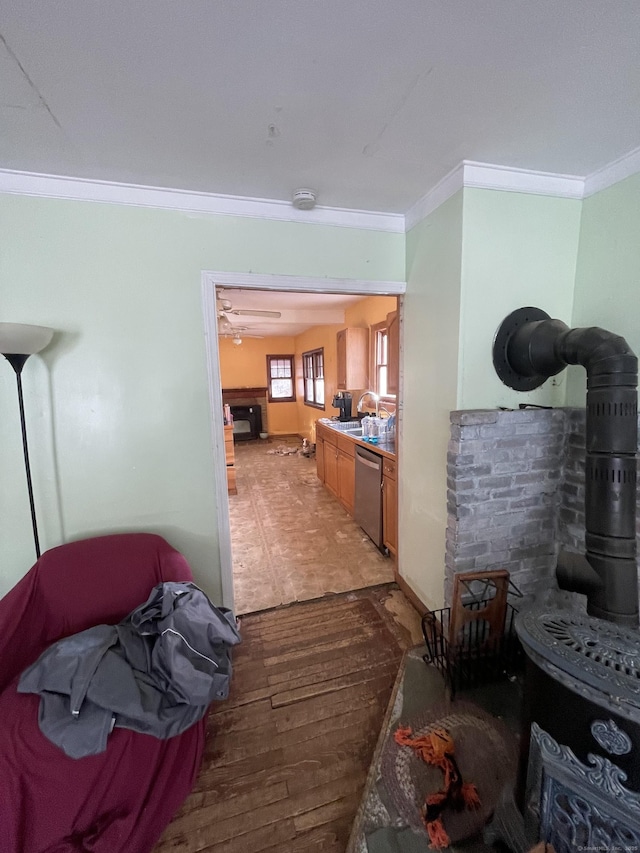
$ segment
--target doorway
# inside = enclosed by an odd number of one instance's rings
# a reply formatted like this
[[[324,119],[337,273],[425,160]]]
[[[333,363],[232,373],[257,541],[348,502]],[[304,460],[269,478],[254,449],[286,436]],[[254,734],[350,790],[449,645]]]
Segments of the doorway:
[[[218,307],[216,301],[216,287],[226,289],[259,290],[280,292],[284,295],[296,293],[352,295],[361,298],[369,296],[392,296],[401,297],[406,288],[406,282],[356,281],[337,279],[315,279],[303,277],[211,272],[202,272],[202,295],[209,380],[212,436],[215,471],[225,470],[222,388],[218,342]],[[235,609],[233,581],[233,561],[229,505],[225,478],[216,477],[216,493],[218,509],[217,519],[223,601],[223,605]],[[331,410],[316,412],[316,417],[331,416]],[[402,376],[402,343],[400,349],[400,376]],[[401,432],[401,406],[399,406],[399,432]],[[402,385],[400,380],[399,404]]]

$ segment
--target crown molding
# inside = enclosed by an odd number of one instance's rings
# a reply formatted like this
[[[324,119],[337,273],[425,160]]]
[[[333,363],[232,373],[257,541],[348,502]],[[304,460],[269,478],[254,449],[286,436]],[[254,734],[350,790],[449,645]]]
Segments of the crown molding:
[[[406,230],[409,230],[462,188],[479,188],[580,200],[603,190],[635,174],[640,172],[640,146],[627,154],[585,177],[506,167],[498,165],[466,160],[450,172],[409,210],[405,216]]]
[[[635,174],[640,172],[640,146],[630,152],[598,170],[590,174],[585,180],[584,198],[588,197],[609,187]]]
[[[192,214],[238,216],[243,217],[401,233],[405,231],[404,216],[400,214],[345,209],[319,206],[309,211],[299,211],[288,202],[145,186],[0,169],[0,193],[26,195],[39,197],[107,203],[169,210]]]
[[[399,214],[318,206],[309,211],[299,211],[288,202],[85,179],[0,169],[0,193],[117,204],[169,210],[198,215],[222,215],[400,233],[410,230],[462,188],[477,188],[574,199],[586,198],[640,172],[640,146],[627,154],[585,177],[514,168],[464,159],[412,206],[405,215]]]
[[[464,186],[464,163],[460,163],[443,178],[427,193],[414,204],[405,215],[405,228],[407,232],[433,212]]]
[[[407,232],[425,218],[459,190],[465,188],[477,188],[576,199],[583,198],[585,179],[578,176],[549,173],[531,170],[513,168],[474,161],[464,160],[414,205],[405,216],[405,224]]]
[[[584,190],[584,178],[578,176],[543,172],[464,160],[463,164],[464,168],[464,186],[468,187],[499,190],[503,191],[575,199],[582,199]]]

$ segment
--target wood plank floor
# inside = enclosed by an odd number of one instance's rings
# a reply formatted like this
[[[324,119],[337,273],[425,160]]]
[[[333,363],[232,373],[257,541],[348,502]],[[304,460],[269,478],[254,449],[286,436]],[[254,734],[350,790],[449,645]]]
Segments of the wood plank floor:
[[[241,621],[242,643],[234,652],[234,672],[229,700],[214,706],[209,716],[207,746],[201,772],[193,792],[166,831],[154,853],[214,853],[344,853],[402,653],[413,641],[383,605],[390,588],[380,587],[245,616]]]
[[[394,581],[393,562],[381,554],[370,539],[317,477],[316,460],[299,455],[278,455],[277,450],[301,448],[300,438],[252,442],[239,442],[235,448],[238,492],[229,498],[230,526],[232,540],[234,596],[236,614],[249,613],[286,604],[317,599],[326,594],[345,592]]]

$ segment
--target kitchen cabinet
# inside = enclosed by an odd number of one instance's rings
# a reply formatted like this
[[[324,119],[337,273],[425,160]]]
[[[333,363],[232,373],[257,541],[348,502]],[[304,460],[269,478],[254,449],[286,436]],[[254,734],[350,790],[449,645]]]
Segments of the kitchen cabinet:
[[[353,517],[355,494],[355,447],[354,443],[351,439],[338,434],[337,458],[338,488],[338,497],[340,501],[349,514]]]
[[[387,394],[397,395],[399,392],[399,311],[394,311],[387,315],[387,335],[388,357],[387,384]]]
[[[320,462],[317,463],[318,475],[322,481],[332,494],[338,497],[339,493],[338,480],[338,435],[336,431],[318,424],[316,426],[316,455],[318,452],[318,441],[322,441],[322,449],[320,452],[322,459],[322,469],[320,472]]]
[[[355,445],[351,439],[330,428],[316,424],[316,453],[317,475],[327,488],[340,502],[351,516],[353,514],[355,487]]]
[[[368,372],[368,359],[369,329],[353,327],[344,329],[337,333],[337,390],[367,389],[369,383]]]
[[[324,448],[325,444],[323,431],[318,427],[316,429],[316,436],[315,451],[317,475],[319,480],[323,483],[325,482],[324,469]]]
[[[383,489],[383,544],[393,556],[397,558],[398,524],[397,499],[397,478],[396,474],[397,468],[396,461],[383,458]]]
[[[228,490],[228,494],[234,495],[237,494],[236,469],[235,466],[235,450],[233,436],[233,424],[224,425],[224,434],[225,456]]]
[[[348,513],[353,517],[355,508],[356,447],[363,444],[350,436],[317,422],[316,427],[316,456],[318,477],[328,490],[337,498]],[[382,458],[382,533],[383,545],[396,560],[397,554],[398,529],[397,496],[397,465],[395,457],[384,450],[367,444],[366,449]]]
[[[325,468],[324,470],[325,476],[324,484],[334,496],[338,497],[338,457],[337,448],[327,443],[325,446]]]

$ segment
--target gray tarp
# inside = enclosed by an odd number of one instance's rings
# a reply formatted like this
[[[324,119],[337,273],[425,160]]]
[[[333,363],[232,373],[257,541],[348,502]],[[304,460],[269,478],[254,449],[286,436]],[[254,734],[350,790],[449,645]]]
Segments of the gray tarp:
[[[51,646],[20,677],[18,692],[40,694],[39,723],[42,733],[71,757],[78,758],[103,752],[113,725],[164,738],[180,734],[204,715],[210,702],[227,698],[231,673],[230,647],[241,641],[232,612],[215,607],[198,587],[191,583],[168,582],[155,586],[146,602],[116,626],[100,625],[64,639]]]

